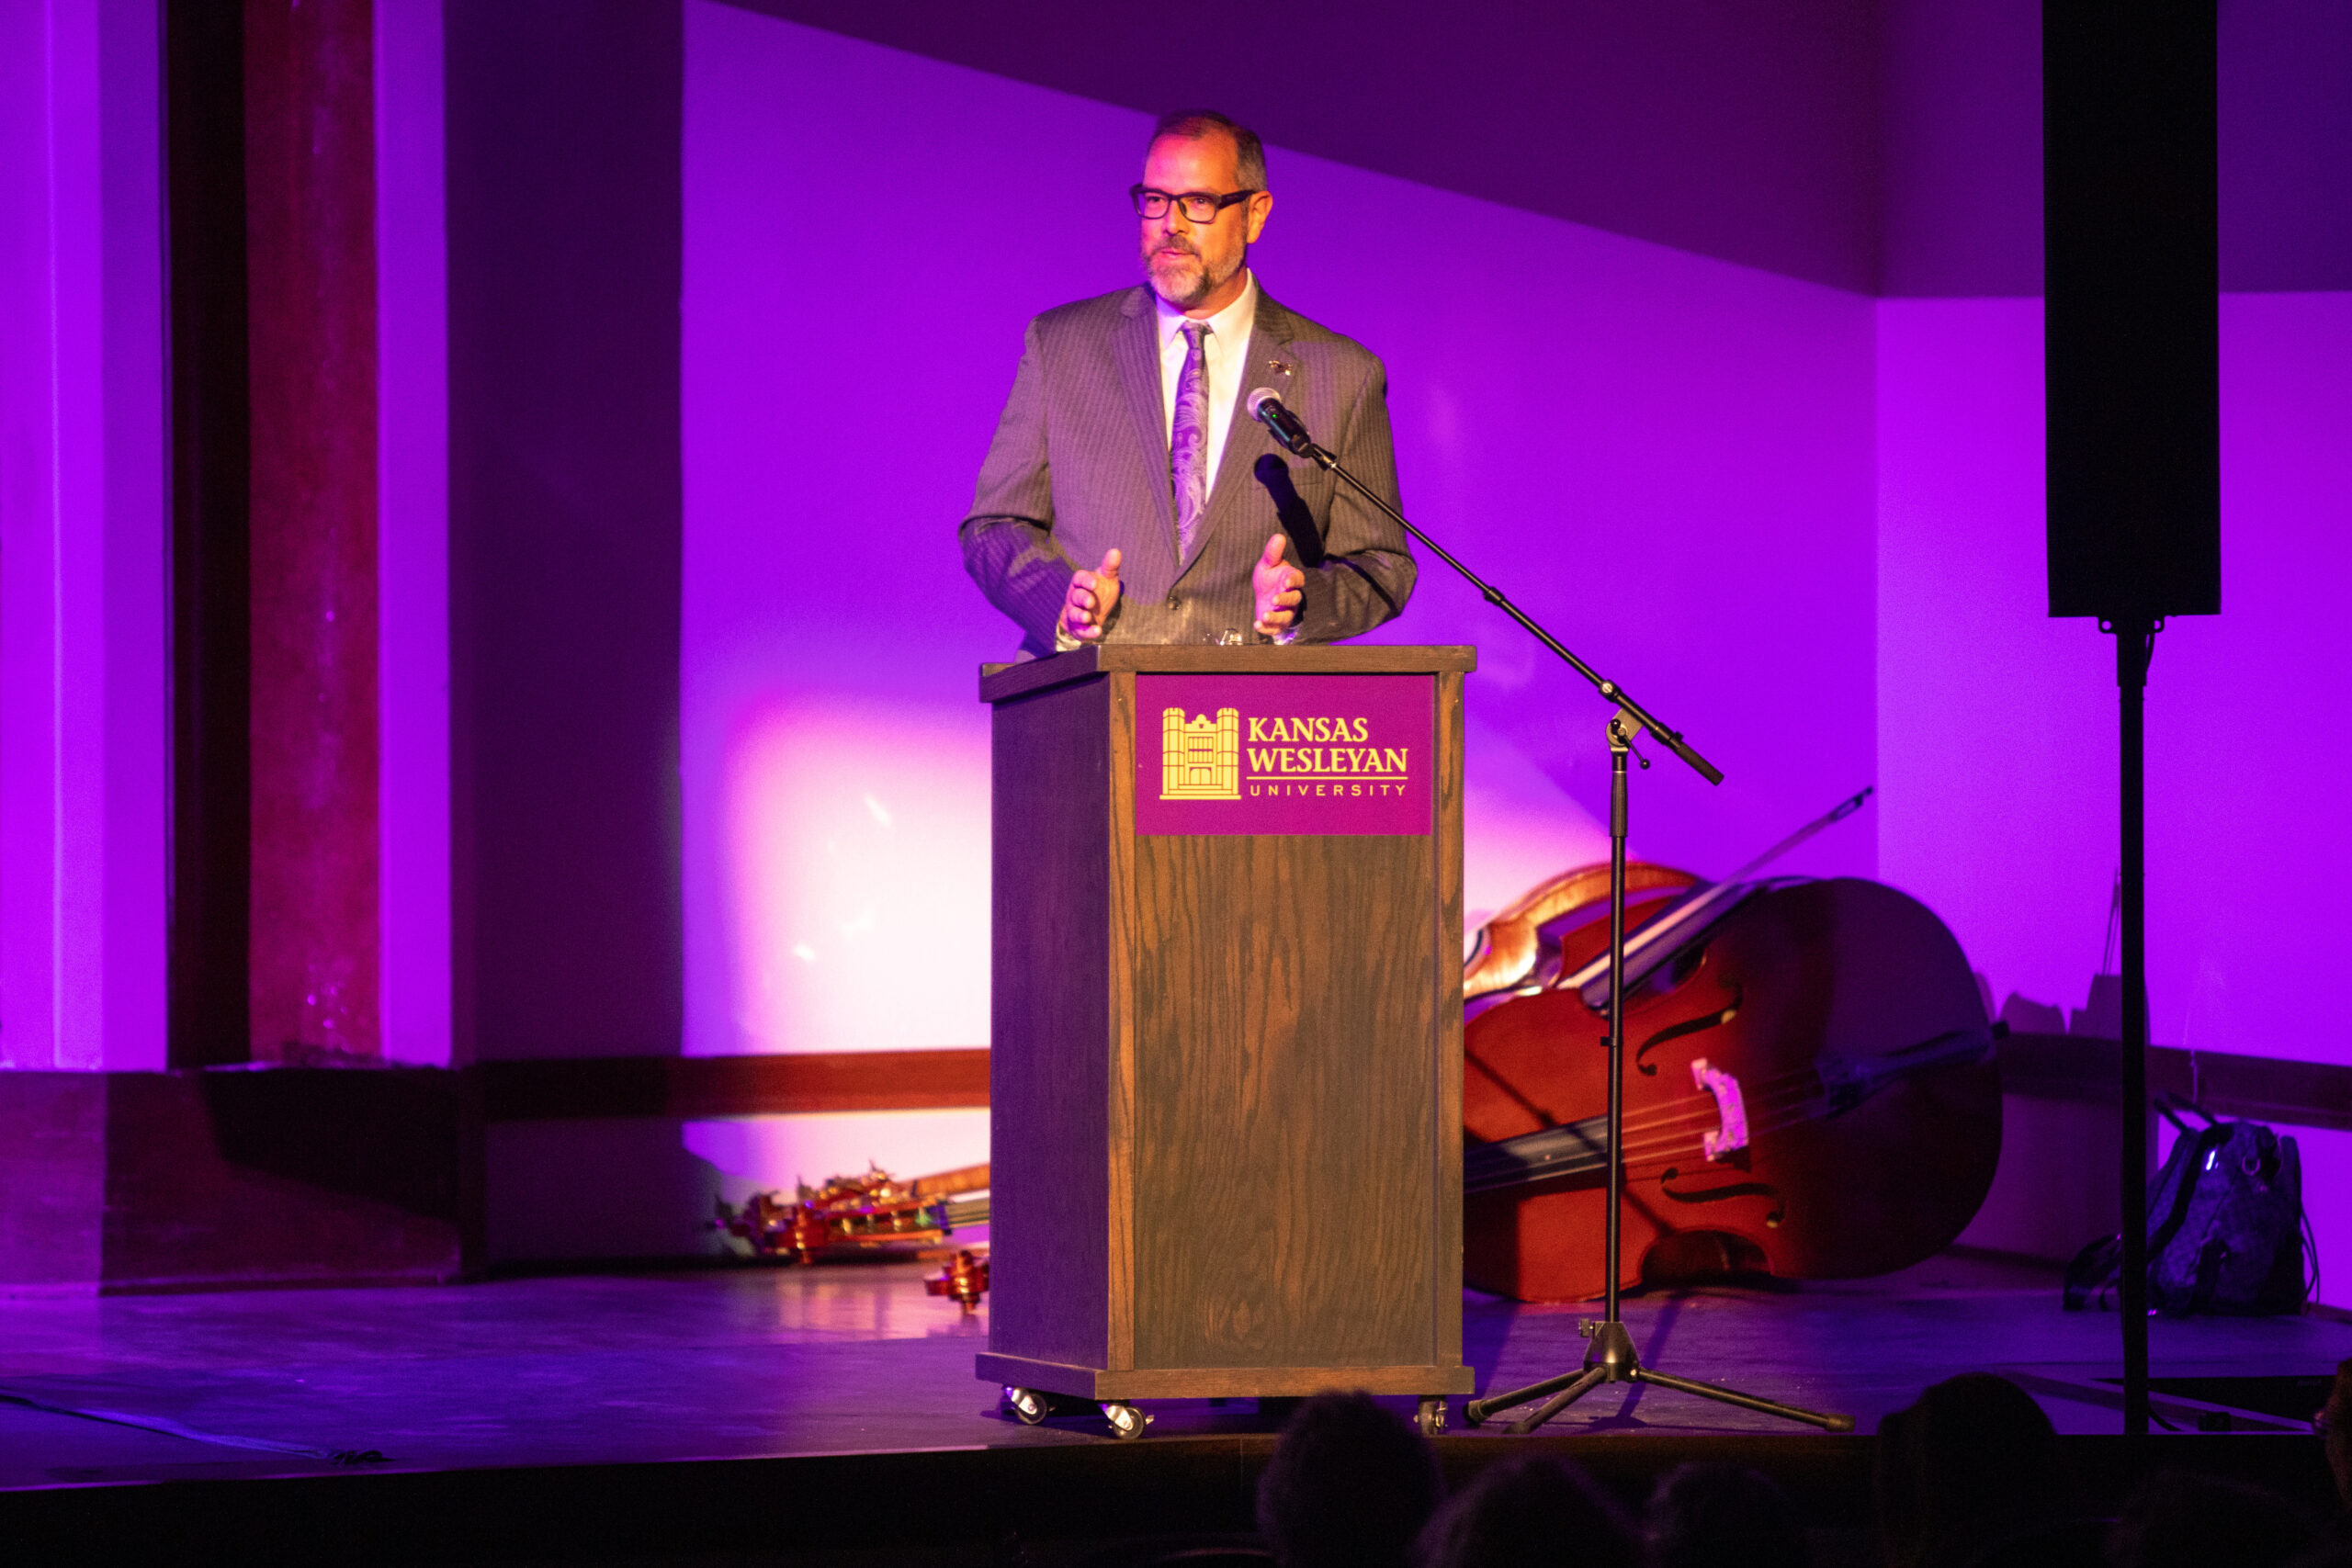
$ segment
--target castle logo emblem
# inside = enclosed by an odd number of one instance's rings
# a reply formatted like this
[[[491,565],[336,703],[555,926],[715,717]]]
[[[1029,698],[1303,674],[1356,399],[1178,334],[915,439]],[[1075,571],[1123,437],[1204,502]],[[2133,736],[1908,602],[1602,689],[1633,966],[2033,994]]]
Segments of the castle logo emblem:
[[[1188,721],[1182,708],[1173,706],[1163,709],[1161,799],[1175,801],[1237,801],[1241,799],[1239,716],[1236,706],[1220,707],[1213,719],[1204,714]]]

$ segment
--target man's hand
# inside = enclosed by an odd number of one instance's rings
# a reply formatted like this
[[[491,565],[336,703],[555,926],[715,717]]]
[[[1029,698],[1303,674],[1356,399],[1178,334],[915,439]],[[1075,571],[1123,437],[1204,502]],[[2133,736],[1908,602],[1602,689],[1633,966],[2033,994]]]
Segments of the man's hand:
[[[1252,572],[1256,633],[1271,637],[1294,628],[1303,597],[1304,571],[1285,562],[1286,536],[1279,531],[1271,537]]]
[[[1068,637],[1084,642],[1098,641],[1118,601],[1121,590],[1118,577],[1121,551],[1116,547],[1108,550],[1094,571],[1080,570],[1072,576],[1060,614],[1057,628]]]

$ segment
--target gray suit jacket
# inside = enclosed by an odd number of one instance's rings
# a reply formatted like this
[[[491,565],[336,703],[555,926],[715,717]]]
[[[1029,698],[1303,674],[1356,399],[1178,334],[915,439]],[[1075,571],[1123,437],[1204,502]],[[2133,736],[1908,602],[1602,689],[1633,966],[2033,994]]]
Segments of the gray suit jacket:
[[[1104,640],[1162,643],[1210,640],[1228,627],[1253,640],[1250,570],[1274,531],[1289,535],[1288,558],[1306,572],[1300,637],[1323,642],[1360,634],[1398,614],[1417,576],[1403,530],[1326,472],[1287,453],[1245,409],[1249,390],[1270,385],[1349,469],[1394,505],[1396,489],[1383,367],[1366,349],[1279,306],[1260,288],[1247,366],[1193,558],[1180,561],[1155,313],[1148,288],[1139,286],[1048,310],[1029,323],[1015,383],[980,473],[972,512],[958,528],[967,570],[990,601],[1020,626],[1026,652],[1051,653],[1056,622],[1073,571],[1095,567],[1110,547],[1122,549],[1122,598]]]

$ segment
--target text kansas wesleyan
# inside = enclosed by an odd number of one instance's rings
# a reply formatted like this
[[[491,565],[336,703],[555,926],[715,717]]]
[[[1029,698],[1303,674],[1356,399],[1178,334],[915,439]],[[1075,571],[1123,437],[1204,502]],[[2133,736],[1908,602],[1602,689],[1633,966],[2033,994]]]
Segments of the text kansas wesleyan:
[[[1408,748],[1339,747],[1247,747],[1251,777],[1300,776],[1315,777],[1400,776],[1408,773]]]
[[[1261,742],[1324,744],[1338,741],[1364,742],[1370,739],[1366,718],[1252,716],[1249,720],[1249,740],[1253,743]]]
[[[1408,773],[1408,748],[1338,744],[1330,742],[1363,742],[1370,739],[1369,722],[1365,717],[1250,716],[1248,720],[1250,773],[1253,778],[1293,777],[1320,778],[1398,777]]]

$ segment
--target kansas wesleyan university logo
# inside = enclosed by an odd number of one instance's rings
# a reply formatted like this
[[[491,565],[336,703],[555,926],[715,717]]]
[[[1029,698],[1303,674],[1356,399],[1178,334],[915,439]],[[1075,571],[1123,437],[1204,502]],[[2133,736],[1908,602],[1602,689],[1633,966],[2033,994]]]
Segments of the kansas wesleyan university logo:
[[[1145,835],[1308,834],[1425,834],[1430,830],[1435,691],[1429,677],[1143,674],[1137,677],[1137,714],[1159,713],[1158,727],[1138,727],[1136,748],[1136,831]]]
[[[1161,800],[1236,801],[1241,797],[1239,773],[1239,716],[1237,707],[1220,707],[1213,720],[1205,715],[1188,721],[1181,706],[1163,710]]]

